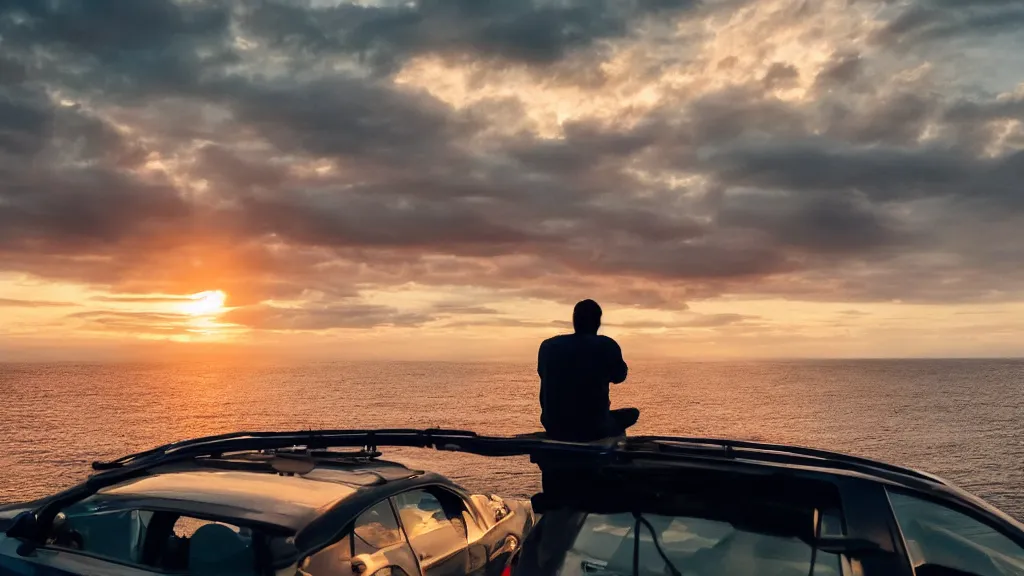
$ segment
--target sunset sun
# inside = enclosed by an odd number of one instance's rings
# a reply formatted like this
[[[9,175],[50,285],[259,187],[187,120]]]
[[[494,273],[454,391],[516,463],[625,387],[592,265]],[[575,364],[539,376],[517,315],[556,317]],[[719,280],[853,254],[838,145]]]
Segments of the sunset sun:
[[[194,316],[212,316],[218,314],[224,310],[224,306],[226,299],[226,294],[220,290],[214,290],[196,293],[190,296],[191,301],[186,304],[184,308],[187,313]]]

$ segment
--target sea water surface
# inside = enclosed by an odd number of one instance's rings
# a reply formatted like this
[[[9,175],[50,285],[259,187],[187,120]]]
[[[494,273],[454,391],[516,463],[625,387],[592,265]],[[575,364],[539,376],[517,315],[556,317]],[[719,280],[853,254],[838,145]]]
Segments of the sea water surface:
[[[232,362],[169,364],[0,364],[0,503],[36,498],[84,479],[93,460],[107,459],[184,438],[239,430],[390,427],[448,427],[494,434],[509,434],[539,430],[538,379],[531,364],[383,363],[318,363],[299,365],[255,365]],[[628,381],[612,390],[613,407],[638,406],[643,413],[632,434],[662,434],[750,439],[823,448],[879,459],[937,474],[984,498],[1017,518],[1024,518],[1024,360],[866,360],[721,363],[633,363]],[[473,489],[523,497],[538,489],[539,473],[525,458],[497,459],[413,449],[386,450],[386,456],[417,467],[438,471]]]

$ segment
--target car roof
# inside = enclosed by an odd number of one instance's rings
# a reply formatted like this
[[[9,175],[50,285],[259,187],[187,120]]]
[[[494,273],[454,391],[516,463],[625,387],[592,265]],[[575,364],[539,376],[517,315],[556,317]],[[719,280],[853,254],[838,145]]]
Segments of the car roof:
[[[819,449],[750,441],[719,439],[645,436],[629,438],[618,444],[626,454],[632,454],[628,461],[641,475],[647,467],[677,466],[683,469],[715,469],[743,474],[780,473],[796,476],[839,479],[848,478],[866,481],[900,489],[958,506],[966,506],[990,519],[1024,532],[1024,524],[980,498],[937,476],[913,469],[872,459]],[[645,459],[644,454],[662,455],[662,450],[668,458]],[[616,444],[617,440],[608,440],[608,446]]]
[[[412,470],[394,462],[374,460],[355,463],[319,462],[312,471],[301,475],[282,474],[266,468],[239,469],[211,467],[209,463],[187,463],[155,468],[146,475],[100,489],[92,499],[119,503],[124,507],[175,511],[200,517],[214,517],[269,525],[299,531],[318,517],[359,493],[377,491],[390,482],[422,476],[422,471]]]

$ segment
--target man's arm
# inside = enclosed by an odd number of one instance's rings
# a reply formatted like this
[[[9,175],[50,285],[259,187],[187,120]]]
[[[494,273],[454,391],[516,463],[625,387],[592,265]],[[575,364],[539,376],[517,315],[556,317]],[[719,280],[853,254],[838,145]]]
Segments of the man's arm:
[[[544,365],[546,360],[546,355],[547,341],[545,340],[540,346],[538,351],[537,370],[539,376],[543,378],[544,369]]]
[[[628,371],[628,367],[623,358],[620,346],[613,339],[608,338],[609,347],[610,349],[609,353],[610,369],[611,373],[610,378],[611,383],[616,384],[620,384],[626,380]]]
[[[547,341],[543,341],[538,350],[537,371],[541,380],[540,393],[540,402],[542,409],[544,404],[544,388],[543,384],[544,370],[546,359],[546,349]]]

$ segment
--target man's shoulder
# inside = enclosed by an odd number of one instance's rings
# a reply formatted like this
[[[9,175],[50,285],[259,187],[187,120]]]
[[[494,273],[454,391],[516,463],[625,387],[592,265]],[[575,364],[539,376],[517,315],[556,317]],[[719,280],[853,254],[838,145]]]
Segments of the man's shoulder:
[[[553,336],[548,338],[541,343],[541,347],[544,347],[556,345],[563,343],[570,339],[571,339],[572,335],[564,334]]]
[[[604,349],[619,349],[618,343],[610,337],[603,335],[587,335],[583,336],[576,334],[563,334],[548,338],[541,343],[540,349],[550,348],[579,347],[591,349],[595,348]]]

